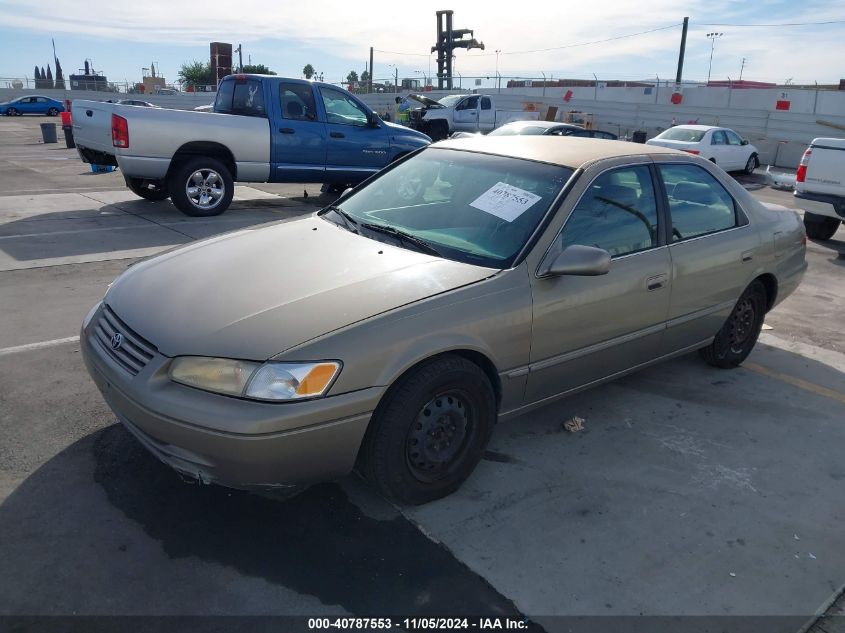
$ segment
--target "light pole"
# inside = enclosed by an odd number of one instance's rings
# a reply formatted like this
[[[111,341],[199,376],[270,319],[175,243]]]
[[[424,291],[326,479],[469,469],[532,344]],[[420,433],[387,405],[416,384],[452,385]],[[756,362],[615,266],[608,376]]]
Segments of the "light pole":
[[[500,91],[500,80],[498,67],[499,59],[499,54],[502,52],[500,48],[495,50],[496,58],[496,72],[495,72],[497,79],[497,91]]]
[[[725,34],[721,32],[713,32],[705,34],[707,38],[711,39],[711,52],[709,65],[708,70],[708,83],[709,85],[711,75],[712,65],[712,61],[715,44],[716,39],[721,37]]]
[[[419,70],[415,70],[414,72],[423,76],[424,80],[424,84],[423,88],[425,88],[428,84],[428,77],[425,72],[426,71]]]
[[[739,76],[739,82],[740,80],[741,82],[744,69],[745,64],[746,66],[747,60],[747,59],[743,57],[742,59],[740,75]]]

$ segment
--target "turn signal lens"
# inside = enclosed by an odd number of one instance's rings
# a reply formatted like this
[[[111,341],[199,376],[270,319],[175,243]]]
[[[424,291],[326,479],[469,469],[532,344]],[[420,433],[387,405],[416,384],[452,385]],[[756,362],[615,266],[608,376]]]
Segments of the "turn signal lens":
[[[313,367],[300,382],[299,386],[296,391],[297,395],[301,396],[305,396],[322,393],[326,388],[337,373],[338,367],[336,363],[324,363]]]

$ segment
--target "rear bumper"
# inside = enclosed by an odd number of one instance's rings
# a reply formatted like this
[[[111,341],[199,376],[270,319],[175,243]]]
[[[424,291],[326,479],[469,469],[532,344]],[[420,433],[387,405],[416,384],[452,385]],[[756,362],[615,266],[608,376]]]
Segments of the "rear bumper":
[[[795,191],[794,196],[796,206],[810,213],[840,220],[845,220],[845,198],[838,196]]]
[[[95,340],[83,331],[80,338],[83,357],[89,373],[108,404],[126,428],[156,457],[183,475],[202,482],[242,489],[274,489],[294,487],[337,478],[351,471],[381,389],[374,388],[301,403],[269,404],[224,397],[177,385],[165,377],[170,358],[156,357],[137,376],[131,376],[111,360]],[[230,430],[220,430],[225,424]]]

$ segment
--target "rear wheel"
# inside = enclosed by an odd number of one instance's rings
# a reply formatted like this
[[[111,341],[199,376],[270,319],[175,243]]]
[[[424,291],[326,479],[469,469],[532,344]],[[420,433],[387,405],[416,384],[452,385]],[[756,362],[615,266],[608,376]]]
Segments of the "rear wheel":
[[[222,162],[210,157],[200,157],[191,159],[175,168],[168,181],[168,187],[172,203],[186,215],[194,217],[207,217],[219,215],[225,211],[232,201],[234,186],[233,178],[229,170]]]
[[[832,238],[839,228],[841,221],[837,219],[811,213],[805,212],[803,220],[807,236],[812,239],[821,240],[828,240]]]
[[[364,476],[387,498],[404,504],[422,504],[445,496],[455,491],[472,472],[481,458],[491,435],[496,419],[496,398],[489,379],[477,365],[458,355],[445,355],[422,365],[405,377],[388,394],[377,409],[361,451],[359,465]]]
[[[54,107],[48,110],[47,115],[53,117],[58,115],[58,109]]]
[[[767,305],[767,293],[761,281],[755,280],[745,290],[725,323],[709,346],[700,350],[702,357],[710,364],[716,367],[728,369],[738,367],[747,357],[755,345],[762,327]]]
[[[134,193],[140,197],[150,201],[161,201],[169,198],[169,193],[164,182],[159,180],[149,180],[133,178],[126,178],[127,187]]]

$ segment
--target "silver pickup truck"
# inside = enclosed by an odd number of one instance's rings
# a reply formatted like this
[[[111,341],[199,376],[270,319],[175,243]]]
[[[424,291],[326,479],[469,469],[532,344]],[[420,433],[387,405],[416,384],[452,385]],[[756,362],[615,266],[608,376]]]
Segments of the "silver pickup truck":
[[[176,207],[189,216],[212,216],[224,212],[233,198],[234,182],[300,182],[325,183],[339,189],[359,183],[398,158],[430,143],[430,138],[423,133],[381,120],[371,109],[349,92],[328,84],[262,75],[232,75],[221,81],[212,113],[150,108],[74,99],[72,106],[74,139],[81,159],[89,163],[119,166],[129,189],[149,201],[170,198]]]

